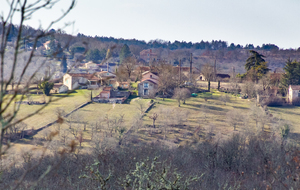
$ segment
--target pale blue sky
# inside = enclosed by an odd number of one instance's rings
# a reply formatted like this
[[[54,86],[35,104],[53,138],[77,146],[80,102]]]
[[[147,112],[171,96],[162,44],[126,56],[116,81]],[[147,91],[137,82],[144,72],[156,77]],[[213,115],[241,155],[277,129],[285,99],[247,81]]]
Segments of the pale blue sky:
[[[104,1],[100,0],[78,0],[77,4],[75,8],[63,21],[75,21],[74,28],[70,27],[65,31],[75,34],[79,32],[86,35],[110,36],[118,38],[146,40],[160,39],[168,41],[190,41],[195,42],[217,40],[223,40],[232,43],[244,45],[248,43],[252,43],[256,46],[265,43],[273,43],[277,45],[281,48],[296,48],[300,47],[300,0],[184,0],[108,0]],[[62,7],[67,5],[70,0],[64,0],[60,4],[58,9],[55,9],[38,13],[32,20],[27,22],[30,25],[37,27],[39,22],[36,20],[41,20],[44,27],[46,22],[58,15]],[[0,0],[0,11],[4,5],[6,0]]]

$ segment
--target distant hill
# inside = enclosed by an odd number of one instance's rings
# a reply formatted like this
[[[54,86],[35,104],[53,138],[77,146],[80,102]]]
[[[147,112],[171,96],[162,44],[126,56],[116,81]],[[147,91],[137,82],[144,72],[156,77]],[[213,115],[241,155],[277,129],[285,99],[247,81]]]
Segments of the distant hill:
[[[179,59],[183,59],[183,64],[187,64],[191,53],[193,53],[193,59],[194,65],[200,68],[203,64],[210,63],[217,61],[218,69],[224,72],[230,72],[233,67],[235,68],[236,72],[244,73],[244,67],[245,61],[249,55],[249,50],[254,50],[266,56],[266,60],[272,70],[283,67],[288,58],[300,60],[300,48],[296,49],[282,49],[274,44],[263,44],[260,46],[254,47],[251,43],[244,46],[233,43],[229,44],[225,41],[218,40],[212,40],[211,42],[203,41],[194,43],[182,41],[175,41],[173,42],[161,40],[153,40],[146,42],[142,40],[97,36],[93,37],[78,33],[77,36],[73,36],[60,31],[56,31],[52,29],[51,31],[55,39],[61,43],[62,47],[67,46],[67,51],[71,52],[72,47],[81,47],[89,49],[98,49],[104,52],[110,47],[114,46],[117,47],[113,50],[112,57],[118,57],[121,48],[125,43],[130,47],[132,54],[138,57],[141,50],[150,48],[157,54],[159,59],[163,59],[173,63],[178,63]],[[23,36],[33,36],[41,32],[41,30],[37,30],[29,26],[25,26],[22,32]],[[18,26],[12,26],[9,36],[9,41],[14,42],[18,33]],[[44,43],[50,39],[50,36],[41,39],[38,43],[38,47],[43,46]],[[28,46],[29,46],[33,43],[29,40],[23,42]],[[0,33],[2,33],[3,27],[2,29],[0,24]]]

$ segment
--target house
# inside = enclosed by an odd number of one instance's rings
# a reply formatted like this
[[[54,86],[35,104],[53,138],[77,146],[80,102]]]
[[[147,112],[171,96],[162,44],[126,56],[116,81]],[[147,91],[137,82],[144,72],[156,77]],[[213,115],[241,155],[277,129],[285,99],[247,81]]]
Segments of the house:
[[[299,101],[300,95],[300,85],[289,85],[288,94],[288,102],[290,103],[294,103]]]
[[[116,75],[113,73],[106,71],[100,71],[102,72],[97,72],[93,74],[98,77],[100,80],[100,84],[102,85],[106,84],[112,86],[111,83],[113,83],[112,81],[116,80]]]
[[[54,83],[54,85],[51,91],[49,92],[52,93],[67,93],[68,91],[68,87],[67,86],[62,84],[63,83]]]
[[[120,91],[116,90],[114,91],[112,87],[104,87],[102,92],[97,96],[93,98],[94,103],[95,102],[102,103],[124,103],[125,100],[130,96],[130,92],[128,91]]]
[[[101,79],[95,75],[94,74],[80,73],[68,73],[63,76],[63,84],[68,87],[68,90],[73,90],[79,88],[97,88],[99,87],[101,83]]]
[[[229,81],[230,77],[230,75],[228,74],[219,74],[221,73],[218,74],[217,72],[216,77],[217,81]]]
[[[44,44],[43,42],[43,46],[46,50],[50,49],[49,45],[50,43],[50,39],[48,42],[47,40]]]
[[[145,49],[147,50],[142,50],[140,53],[140,59],[141,59],[148,63],[151,61],[153,61],[157,60],[157,54],[152,51],[152,49]]]
[[[217,73],[215,77],[217,81],[228,81],[230,79],[230,75],[228,74],[223,74]],[[198,78],[198,80],[205,81],[207,80],[204,74],[202,73],[201,72]]]
[[[130,85],[130,83],[128,82],[117,82],[118,87],[121,89],[128,89]]]
[[[113,73],[113,71],[114,73],[117,67],[117,64],[115,63],[107,63],[109,62],[105,63],[104,64],[99,66],[99,69],[102,71],[108,71]]]
[[[98,67],[98,65],[97,64],[92,62],[93,61],[89,61],[89,62],[84,64],[85,68],[88,69],[97,69]]]
[[[99,95],[100,98],[109,99],[111,95],[112,89],[113,91],[112,87],[104,87],[103,90]]]
[[[149,98],[151,96],[156,94],[158,88],[159,78],[157,74],[153,72],[147,71],[143,73],[142,72],[142,77],[141,81],[138,85],[138,95],[145,98]]]

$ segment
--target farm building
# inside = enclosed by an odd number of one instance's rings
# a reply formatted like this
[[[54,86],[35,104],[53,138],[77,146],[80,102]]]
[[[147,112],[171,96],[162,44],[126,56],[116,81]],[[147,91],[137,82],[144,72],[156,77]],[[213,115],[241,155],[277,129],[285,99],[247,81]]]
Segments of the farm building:
[[[288,94],[288,102],[291,103],[296,103],[294,102],[299,101],[300,95],[300,85],[289,85]]]

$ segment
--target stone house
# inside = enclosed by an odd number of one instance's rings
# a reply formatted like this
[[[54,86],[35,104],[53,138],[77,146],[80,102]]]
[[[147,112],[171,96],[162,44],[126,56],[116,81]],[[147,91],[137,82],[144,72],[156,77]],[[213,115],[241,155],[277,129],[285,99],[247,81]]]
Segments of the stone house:
[[[68,90],[72,90],[80,88],[97,88],[99,87],[101,83],[101,79],[95,75],[94,74],[80,73],[68,73],[63,76],[63,85],[67,86],[68,88]]]
[[[98,77],[99,79],[100,77],[100,81],[101,85],[107,84],[108,85],[112,84],[114,80],[115,82],[116,78],[116,75],[113,73],[106,71],[100,71],[102,72],[97,72],[93,74]]]
[[[62,84],[63,83],[54,83],[54,85],[51,91],[49,92],[52,93],[67,93],[68,91],[68,87],[67,86]]]
[[[158,73],[149,72],[151,71],[147,71],[142,74],[142,79],[140,83],[138,85],[138,94],[140,97],[149,98],[151,96],[156,94],[158,88],[159,78],[157,74]]]
[[[123,91],[113,90],[113,88],[111,87],[104,87],[102,92],[97,96],[93,98],[94,103],[95,102],[102,103],[122,103],[130,96],[130,92],[128,91]]]
[[[145,49],[147,50],[142,50],[140,53],[140,59],[141,59],[148,63],[151,61],[153,61],[157,60],[157,54],[152,51],[152,49]]]
[[[291,103],[296,103],[294,102],[299,101],[300,95],[300,85],[289,85],[288,92],[288,102]]]
[[[128,89],[130,85],[130,83],[128,82],[117,82],[118,87],[121,89]]]
[[[93,61],[89,61],[89,62],[84,64],[85,68],[88,69],[93,69],[98,68],[98,65],[97,64],[92,62]]]

